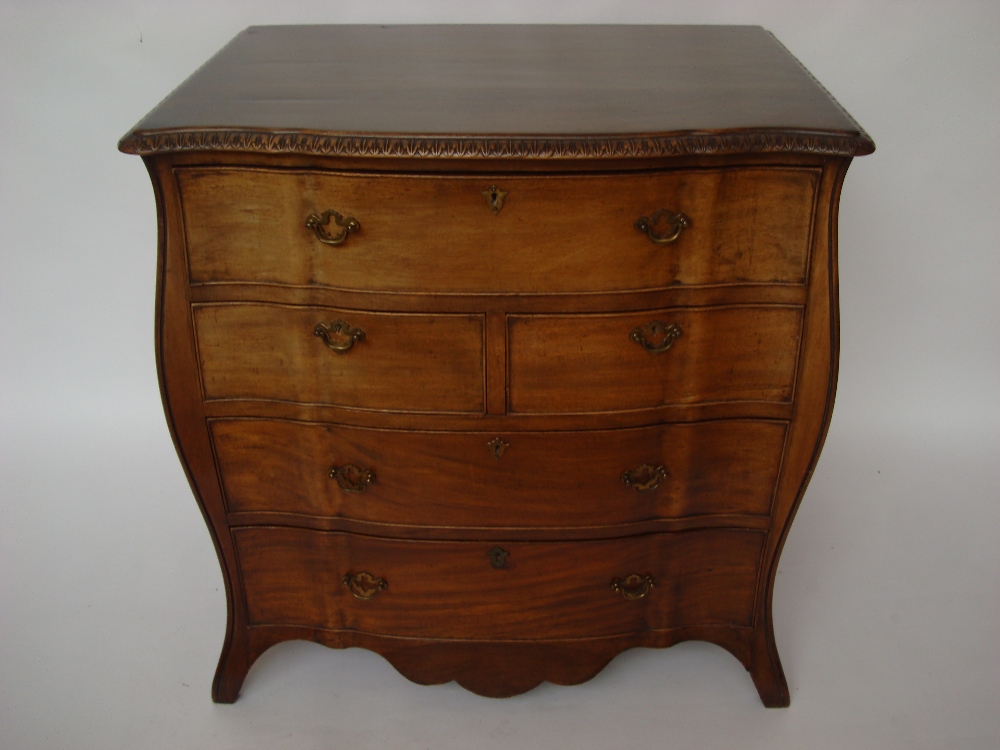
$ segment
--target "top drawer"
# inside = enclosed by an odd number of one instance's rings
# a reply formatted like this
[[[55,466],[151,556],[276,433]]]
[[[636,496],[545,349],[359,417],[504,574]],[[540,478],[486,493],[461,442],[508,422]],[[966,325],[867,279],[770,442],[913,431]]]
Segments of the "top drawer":
[[[818,170],[797,168],[734,167],[637,174],[514,177],[346,174],[312,171],[224,168],[180,168],[176,170],[185,216],[190,278],[193,283],[250,282],[319,286],[362,291],[480,293],[559,293],[646,290],[672,286],[747,283],[804,284]],[[307,217],[333,209],[361,224],[339,247],[323,244],[306,224]],[[677,240],[660,246],[635,224],[662,208],[689,217]],[[502,207],[494,214],[484,193],[493,185],[506,192]],[[653,232],[669,234],[666,220],[660,220]],[[331,222],[330,233],[341,231]]]

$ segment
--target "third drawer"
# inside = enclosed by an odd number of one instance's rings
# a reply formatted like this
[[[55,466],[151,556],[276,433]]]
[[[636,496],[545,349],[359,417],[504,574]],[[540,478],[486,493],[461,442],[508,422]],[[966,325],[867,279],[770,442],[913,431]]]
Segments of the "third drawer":
[[[212,419],[211,430],[229,512],[278,512],[391,524],[464,527],[568,527],[624,524],[656,519],[730,514],[767,516],[778,477],[787,423],[755,419],[722,420],[621,429],[566,432],[415,432],[253,418]]]

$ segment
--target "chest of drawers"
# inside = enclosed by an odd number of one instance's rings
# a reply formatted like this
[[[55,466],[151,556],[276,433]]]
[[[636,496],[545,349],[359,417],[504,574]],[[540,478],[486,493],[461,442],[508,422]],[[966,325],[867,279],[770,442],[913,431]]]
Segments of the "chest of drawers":
[[[212,698],[231,703],[256,657],[288,638],[373,649],[410,679],[427,684],[453,680],[482,695],[506,697],[547,681],[570,685],[590,678],[621,650],[701,638],[723,646],[747,667],[766,706],[788,705],[789,697],[773,638],[770,599],[780,549],[820,451],[834,400],[838,346],[836,238],[838,196],[850,158],[874,150],[870,139],[772,36],[756,27],[254,27],[242,33],[122,139],[120,150],[144,156],[160,212],[156,347],[163,403],[177,449],[214,539],[225,579],[229,619]]]

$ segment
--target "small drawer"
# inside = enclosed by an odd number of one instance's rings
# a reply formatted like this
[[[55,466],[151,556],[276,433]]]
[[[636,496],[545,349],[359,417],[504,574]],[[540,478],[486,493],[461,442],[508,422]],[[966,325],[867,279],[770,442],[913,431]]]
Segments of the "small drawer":
[[[701,625],[750,626],[763,532],[722,528],[608,540],[575,542],[407,541],[283,527],[241,527],[232,530],[240,563],[250,625],[292,625],[408,637],[499,640],[580,638],[616,635],[646,630]]]
[[[758,304],[697,308],[674,308],[623,314],[553,315],[512,315],[508,317],[509,377],[509,411],[535,414],[605,412],[646,409],[667,405],[741,401],[791,402],[803,316],[803,307]]]
[[[194,283],[255,282],[373,291],[477,293],[564,293],[659,289],[673,286],[754,283],[803,284],[805,277],[819,170],[796,168],[733,167],[652,173],[569,176],[480,176],[344,174],[318,171],[221,168],[183,168],[176,171],[184,212],[190,280]],[[343,244],[326,245],[306,223],[311,214],[322,217],[329,209],[356,220],[357,232],[336,226],[334,216],[321,232]],[[686,227],[661,217],[648,231],[662,240],[679,231],[674,241],[660,245],[636,225],[642,217],[651,220],[659,209],[686,216]],[[502,206],[494,213],[489,200],[493,185],[505,193]]]
[[[624,524],[653,519],[725,514],[768,515],[779,468],[787,424],[768,420],[724,420],[627,429],[572,432],[522,432],[498,434],[482,432],[416,432],[261,419],[212,419],[210,426],[229,512],[275,512],[417,526],[557,528]]]
[[[434,314],[387,314],[327,308],[251,303],[194,304],[193,316],[205,398],[269,400],[404,412],[482,412],[484,407],[484,318],[480,315]]]

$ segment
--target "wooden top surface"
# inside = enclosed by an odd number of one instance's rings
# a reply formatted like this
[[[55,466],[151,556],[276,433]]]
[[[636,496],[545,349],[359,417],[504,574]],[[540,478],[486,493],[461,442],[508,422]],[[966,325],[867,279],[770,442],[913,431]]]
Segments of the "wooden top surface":
[[[758,26],[372,26],[328,25],[255,27],[244,30],[145,117],[119,144],[123,151],[142,154],[182,150],[224,150],[384,156],[519,157],[617,157],[707,153],[791,151],[857,155],[873,151],[871,139],[771,34]]]

